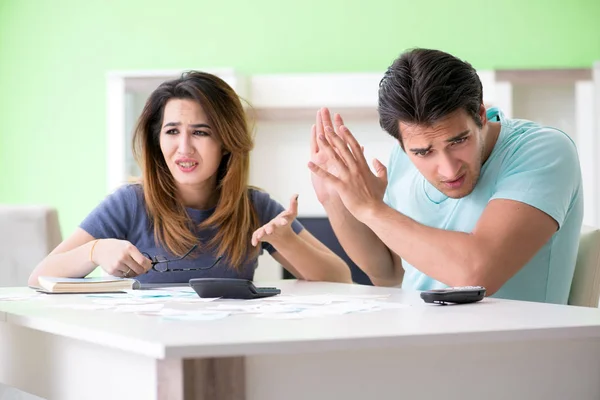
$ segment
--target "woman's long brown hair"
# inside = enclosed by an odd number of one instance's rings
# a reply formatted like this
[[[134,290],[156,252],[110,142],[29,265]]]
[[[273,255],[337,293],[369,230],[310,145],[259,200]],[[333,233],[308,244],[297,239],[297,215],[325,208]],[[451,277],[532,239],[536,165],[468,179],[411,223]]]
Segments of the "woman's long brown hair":
[[[217,256],[225,256],[234,268],[240,268],[247,257],[258,253],[251,246],[251,235],[259,226],[258,218],[249,195],[248,184],[250,151],[253,147],[253,141],[243,107],[235,91],[222,79],[207,73],[192,71],[183,74],[181,78],[163,83],[149,97],[137,123],[133,139],[133,153],[142,171],[142,184],[147,210],[153,223],[155,239],[173,254],[181,256],[198,242],[197,229],[211,229],[214,234],[208,242],[199,244],[201,249],[216,251]],[[198,227],[194,226],[179,197],[174,178],[170,172],[160,148],[160,135],[165,105],[170,99],[187,99],[195,101],[201,106],[208,117],[216,139],[222,144],[224,154],[217,172],[218,201],[214,213]]]

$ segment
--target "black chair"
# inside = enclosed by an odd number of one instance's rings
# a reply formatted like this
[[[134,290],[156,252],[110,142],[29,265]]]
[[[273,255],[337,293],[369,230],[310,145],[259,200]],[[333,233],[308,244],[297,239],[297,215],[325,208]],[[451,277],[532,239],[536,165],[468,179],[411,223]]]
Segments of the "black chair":
[[[372,283],[368,277],[348,256],[340,244],[333,230],[327,217],[298,217],[297,219],[307,230],[327,247],[345,261],[350,268],[353,281],[358,284],[368,285],[372,285]],[[293,275],[284,269],[283,279],[294,279]]]

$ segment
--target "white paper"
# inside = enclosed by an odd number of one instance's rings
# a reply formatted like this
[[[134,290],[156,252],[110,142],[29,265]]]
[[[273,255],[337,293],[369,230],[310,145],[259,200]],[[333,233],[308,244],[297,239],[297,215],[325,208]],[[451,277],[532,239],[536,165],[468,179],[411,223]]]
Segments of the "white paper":
[[[225,312],[195,311],[197,312],[189,312],[185,314],[177,315],[166,315],[162,317],[163,320],[170,321],[208,321],[222,319],[228,317],[231,313]]]
[[[117,306],[113,311],[120,312],[144,312],[157,311],[161,310],[164,306],[163,304],[139,304],[135,305],[129,305]]]
[[[139,315],[154,316],[163,316],[182,315],[188,313],[189,313],[189,311],[177,309],[167,308],[163,308],[159,310],[149,311],[138,312]]]
[[[254,303],[260,305],[252,311],[260,318],[285,319],[295,319],[319,317],[352,313],[374,312],[389,309],[396,309],[410,307],[409,305],[398,303],[374,300],[389,297],[389,295],[361,296],[318,295],[314,296],[280,296],[278,303],[271,300],[265,301],[261,303]]]
[[[203,303],[212,302],[219,299],[220,298],[211,298],[189,297],[175,297],[177,298],[172,298],[168,300],[169,302],[174,303]]]
[[[256,316],[257,318],[276,319],[282,319],[286,320],[295,319],[301,319],[306,318],[299,313],[265,313],[263,314],[259,314]]]
[[[38,299],[42,297],[39,293],[30,293],[28,294],[21,294],[17,295],[13,294],[0,294],[0,301],[18,301],[27,300]]]
[[[193,288],[189,287],[167,287],[163,288],[160,288],[154,289],[158,291],[163,291],[179,293],[189,293],[195,295],[197,295]]]
[[[270,302],[288,303],[297,304],[318,304],[325,305],[337,302],[346,302],[360,300],[366,300],[383,299],[389,297],[389,294],[383,295],[345,295],[323,294],[321,295],[307,295],[303,296],[299,295],[281,295],[265,298],[259,300]],[[258,300],[252,300],[255,301],[260,301]]]
[[[190,297],[198,297],[196,293],[192,291],[193,292],[178,290],[151,289],[146,290],[129,290],[125,292],[132,297],[141,298],[161,298],[159,297],[167,298]]]
[[[106,305],[90,303],[85,303],[83,304],[61,304],[53,305],[50,307],[57,308],[64,308],[78,310],[102,310],[111,309],[114,307],[111,305]]]

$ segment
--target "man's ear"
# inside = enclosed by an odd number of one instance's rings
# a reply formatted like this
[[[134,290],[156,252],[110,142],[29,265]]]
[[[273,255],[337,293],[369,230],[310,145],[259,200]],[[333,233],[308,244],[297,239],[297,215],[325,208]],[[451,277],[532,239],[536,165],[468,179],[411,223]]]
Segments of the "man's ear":
[[[487,113],[485,105],[483,103],[480,105],[479,114],[482,125],[483,126],[485,126],[487,123]]]

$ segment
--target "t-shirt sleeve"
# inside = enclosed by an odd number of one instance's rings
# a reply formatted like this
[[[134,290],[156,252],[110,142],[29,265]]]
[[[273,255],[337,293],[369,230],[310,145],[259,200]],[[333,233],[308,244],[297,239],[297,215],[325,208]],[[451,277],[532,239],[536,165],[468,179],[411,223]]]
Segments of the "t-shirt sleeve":
[[[515,149],[503,162],[502,170],[497,181],[495,191],[491,199],[508,199],[522,202],[532,206],[546,213],[562,226],[568,211],[581,183],[581,174],[579,160],[575,144],[567,135],[560,131],[549,128],[543,128],[533,132],[528,132],[521,142],[515,144]]]
[[[126,240],[132,227],[138,201],[136,185],[127,185],[118,189],[106,197],[83,221],[79,226],[96,239],[103,239],[110,238]]]
[[[262,226],[269,222],[286,209],[278,202],[270,197],[268,193],[257,190],[251,190],[251,197],[258,216],[260,226]],[[300,222],[295,218],[292,222],[292,229],[297,234],[301,232],[304,228]],[[277,251],[271,244],[262,241],[262,248],[271,254]]]

